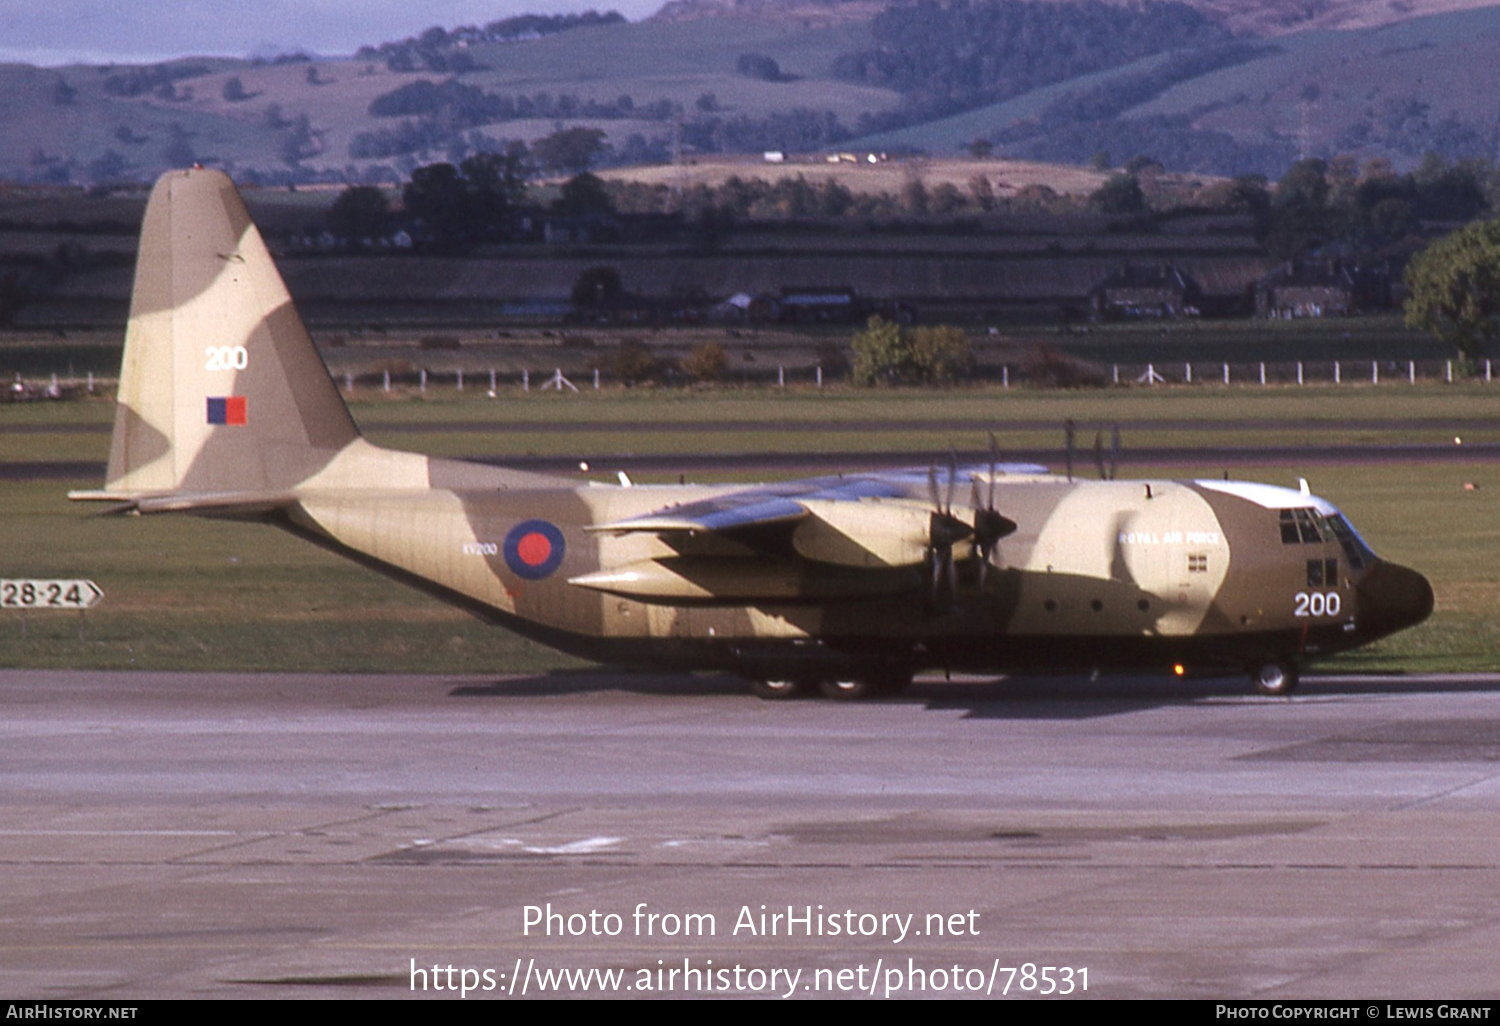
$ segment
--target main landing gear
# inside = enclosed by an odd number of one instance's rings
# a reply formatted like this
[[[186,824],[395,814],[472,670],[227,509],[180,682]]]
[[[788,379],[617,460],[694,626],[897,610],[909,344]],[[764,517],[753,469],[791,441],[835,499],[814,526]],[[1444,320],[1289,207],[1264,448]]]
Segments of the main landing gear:
[[[825,698],[842,701],[855,701],[895,696],[911,684],[912,676],[911,672],[891,670],[855,677],[836,679],[828,678],[820,679],[787,678],[771,679],[757,678],[750,681],[750,690],[758,697],[768,700],[783,700],[805,696],[815,691]]]

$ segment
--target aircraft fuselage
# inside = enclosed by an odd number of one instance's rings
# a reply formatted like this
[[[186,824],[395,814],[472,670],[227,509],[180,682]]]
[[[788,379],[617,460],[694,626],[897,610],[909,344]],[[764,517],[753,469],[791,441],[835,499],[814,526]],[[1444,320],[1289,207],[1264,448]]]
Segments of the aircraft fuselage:
[[[982,573],[974,547],[958,547],[952,579],[935,582],[920,557],[925,540],[914,526],[904,552],[896,530],[867,550],[853,532],[828,542],[829,523],[813,516],[781,540],[595,530],[597,526],[746,490],[720,487],[586,485],[566,490],[473,490],[305,495],[290,518],[302,533],[446,595],[489,618],[578,655],[635,665],[727,669],[755,677],[826,678],[933,669],[992,671],[1046,668],[1137,668],[1194,672],[1246,668],[1264,660],[1301,661],[1355,647],[1421,620],[1431,609],[1432,591],[1421,575],[1378,559],[1333,506],[1313,495],[1265,485],[1214,481],[1072,481],[1049,475],[999,476],[995,501],[1017,528],[997,543]],[[929,504],[915,480],[907,493],[859,502],[860,521],[921,525]],[[959,507],[954,516],[972,522],[974,510]]]

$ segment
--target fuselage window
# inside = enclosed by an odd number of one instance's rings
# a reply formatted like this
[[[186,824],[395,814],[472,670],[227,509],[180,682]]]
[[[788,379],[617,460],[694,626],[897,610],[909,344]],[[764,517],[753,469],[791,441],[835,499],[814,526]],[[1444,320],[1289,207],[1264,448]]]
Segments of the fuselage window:
[[[1337,588],[1339,583],[1338,559],[1316,559],[1307,561],[1307,587],[1312,588]]]
[[[1208,556],[1205,554],[1189,554],[1187,558],[1188,564],[1187,568],[1189,573],[1206,573],[1208,570]]]

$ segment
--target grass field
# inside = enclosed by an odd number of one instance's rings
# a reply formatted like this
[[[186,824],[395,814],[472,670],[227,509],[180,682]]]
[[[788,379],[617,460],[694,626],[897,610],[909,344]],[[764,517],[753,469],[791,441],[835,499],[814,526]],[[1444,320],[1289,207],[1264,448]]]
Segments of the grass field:
[[[1500,394],[1481,386],[1391,386],[1340,389],[1138,389],[1098,393],[773,391],[617,391],[560,397],[364,399],[354,412],[374,441],[430,452],[503,457],[528,454],[586,455],[607,475],[610,453],[909,450],[918,466],[953,447],[982,449],[985,420],[1021,421],[1038,428],[1002,433],[1001,446],[1061,445],[1057,427],[1066,416],[1087,423],[1202,420],[1202,428],[1133,428],[1127,433],[1124,476],[1220,476],[1221,467],[1154,469],[1129,464],[1129,445],[1402,444],[1451,440],[1453,423],[1473,440],[1500,436],[1492,415]],[[64,500],[69,487],[97,487],[98,481],[7,481],[0,505],[0,577],[93,578],[107,597],[89,613],[0,612],[0,664],[9,666],[426,672],[522,672],[579,665],[272,530],[191,518],[100,519]],[[1381,555],[1415,566],[1433,579],[1437,609],[1427,624],[1327,666],[1382,671],[1483,670],[1500,666],[1500,632],[1492,613],[1500,604],[1500,524],[1492,496],[1500,493],[1500,463],[1261,467],[1240,475],[1289,486],[1306,475],[1316,492],[1341,505]],[[104,460],[111,403],[99,401],[0,407],[0,460]],[[559,433],[542,428],[565,423],[618,424],[621,428]],[[910,426],[910,431],[872,431],[852,426],[865,420]],[[935,421],[974,422],[973,432],[930,426]],[[1283,425],[1312,420],[1310,432]],[[474,431],[474,422],[493,423],[494,430]]]

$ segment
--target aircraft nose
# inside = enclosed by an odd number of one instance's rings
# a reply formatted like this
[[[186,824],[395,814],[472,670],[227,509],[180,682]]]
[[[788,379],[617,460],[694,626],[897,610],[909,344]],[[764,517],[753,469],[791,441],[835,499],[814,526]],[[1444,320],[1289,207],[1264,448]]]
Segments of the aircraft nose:
[[[1361,627],[1381,636],[1420,623],[1430,615],[1434,606],[1434,593],[1428,580],[1420,573],[1402,565],[1381,561],[1370,569],[1358,586]]]

